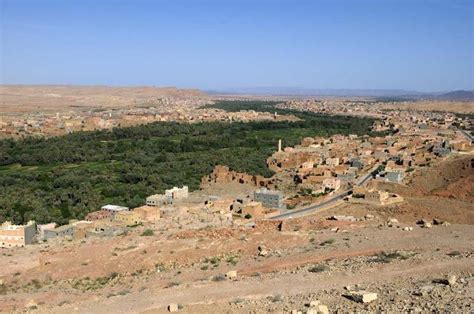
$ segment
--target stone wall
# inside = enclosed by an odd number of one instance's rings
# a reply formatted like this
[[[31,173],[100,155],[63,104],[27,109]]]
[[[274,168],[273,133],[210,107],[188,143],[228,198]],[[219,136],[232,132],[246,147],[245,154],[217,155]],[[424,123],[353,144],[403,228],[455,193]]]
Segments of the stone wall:
[[[227,166],[217,165],[209,176],[204,176],[201,180],[201,188],[204,188],[216,183],[227,183],[234,182],[242,184],[249,184],[254,185],[258,187],[267,187],[269,184],[269,180],[259,175],[250,175],[246,173],[242,173],[231,170]]]

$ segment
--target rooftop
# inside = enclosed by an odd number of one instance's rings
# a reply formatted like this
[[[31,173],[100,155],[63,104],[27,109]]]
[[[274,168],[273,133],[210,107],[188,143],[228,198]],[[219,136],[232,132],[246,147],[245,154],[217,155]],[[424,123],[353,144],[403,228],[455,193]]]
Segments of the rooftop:
[[[108,204],[103,206],[102,205],[101,209],[111,211],[126,211],[130,209],[127,207],[115,205]]]

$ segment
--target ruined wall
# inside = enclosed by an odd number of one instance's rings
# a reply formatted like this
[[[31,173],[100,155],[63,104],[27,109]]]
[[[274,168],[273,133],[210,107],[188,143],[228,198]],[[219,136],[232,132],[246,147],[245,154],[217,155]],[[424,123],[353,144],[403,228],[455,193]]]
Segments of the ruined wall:
[[[250,175],[246,173],[242,173],[231,170],[226,166],[219,165],[216,166],[211,174],[207,176],[204,176],[201,180],[201,188],[204,188],[216,183],[227,183],[234,182],[242,184],[249,184],[254,185],[258,187],[267,187],[269,184],[269,180],[259,175]]]

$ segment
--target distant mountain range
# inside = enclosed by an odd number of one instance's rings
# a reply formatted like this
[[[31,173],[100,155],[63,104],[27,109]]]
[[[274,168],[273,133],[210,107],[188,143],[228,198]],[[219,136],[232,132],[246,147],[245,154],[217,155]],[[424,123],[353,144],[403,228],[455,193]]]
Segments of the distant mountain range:
[[[474,101],[474,90],[467,90],[469,91],[463,90],[458,90],[438,95],[436,97],[437,99],[442,100],[448,100],[467,101]]]
[[[474,100],[474,90],[459,90],[445,93],[441,92],[435,93],[425,93],[416,91],[412,91],[393,89],[316,89],[292,87],[249,87],[247,88],[234,88],[219,90],[211,90],[205,91],[211,94],[230,95],[264,95],[287,96],[324,96],[353,97],[368,97],[385,98],[410,99],[430,99],[447,100],[470,101]]]

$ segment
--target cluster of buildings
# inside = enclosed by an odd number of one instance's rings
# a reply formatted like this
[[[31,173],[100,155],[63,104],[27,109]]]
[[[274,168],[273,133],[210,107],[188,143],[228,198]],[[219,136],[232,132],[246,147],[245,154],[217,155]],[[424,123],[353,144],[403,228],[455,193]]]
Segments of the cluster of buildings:
[[[281,109],[287,109],[312,112],[326,114],[361,116],[368,116],[376,118],[384,117],[384,112],[377,107],[378,103],[368,102],[364,100],[356,101],[343,101],[332,99],[316,100],[318,99],[293,99],[295,100],[290,100],[276,106]]]
[[[5,222],[0,229],[0,247],[12,247],[28,245],[38,241],[47,241],[55,239],[63,239],[78,240],[91,237],[108,236],[115,236],[125,233],[129,228],[145,224],[155,224],[164,219],[170,219],[180,215],[183,211],[182,208],[178,208],[177,205],[188,198],[189,191],[187,185],[180,188],[176,187],[166,190],[164,194],[158,194],[148,197],[145,205],[134,208],[130,208],[123,206],[109,204],[102,206],[99,210],[88,213],[84,220],[70,220],[67,225],[58,226],[54,223],[39,225],[32,221],[25,225],[14,225],[9,222]]]
[[[385,158],[383,150],[378,148],[366,138],[360,138],[355,135],[346,136],[336,135],[329,138],[323,138],[319,137],[311,138],[309,137],[302,140],[301,144],[294,147],[288,147],[282,150],[280,149],[267,159],[267,164],[270,169],[277,173],[284,172],[289,173],[293,178],[294,182],[302,188],[310,189],[315,193],[326,193],[339,190],[342,186],[355,183],[358,178],[368,170]]]
[[[443,158],[454,152],[470,152],[473,148],[470,141],[455,130],[447,130],[443,133],[432,129],[418,130],[414,132],[406,130],[399,130],[393,135],[375,137],[351,135],[347,136],[337,135],[327,138],[316,137],[303,139],[300,145],[279,150],[267,159],[268,168],[276,172],[288,172],[293,174],[295,183],[318,192],[336,191],[343,186],[354,186],[374,167],[380,166],[380,170],[377,175],[378,180],[400,183],[407,174],[420,167],[427,166],[436,159]]]
[[[100,210],[89,213],[83,221],[71,220],[69,224],[57,227],[55,223],[39,225],[32,221],[25,225],[14,225],[9,222],[2,223],[0,230],[0,247],[24,246],[38,241],[62,238],[81,239],[93,236],[112,236],[121,234],[131,227],[143,224],[162,224],[167,227],[185,222],[189,225],[203,226],[209,224],[225,226],[234,223],[234,216],[244,221],[248,219],[262,219],[286,208],[289,203],[282,191],[282,178],[286,177],[298,189],[310,190],[312,195],[329,195],[351,187],[353,193],[350,202],[377,205],[387,205],[403,201],[403,197],[383,191],[364,188],[363,183],[374,174],[376,180],[400,183],[418,169],[429,165],[435,160],[446,157],[454,152],[473,153],[472,137],[457,128],[469,128],[471,121],[446,113],[399,110],[384,111],[376,106],[360,102],[338,104],[309,100],[292,100],[278,106],[285,108],[325,113],[373,116],[378,118],[373,127],[374,131],[382,132],[380,136],[335,135],[328,138],[318,137],[305,137],[298,146],[282,148],[282,142],[278,142],[278,150],[267,159],[267,166],[277,174],[271,178],[234,171],[225,166],[216,166],[212,172],[201,179],[201,188],[233,182],[255,186],[255,191],[243,197],[235,196],[226,198],[210,197],[198,204],[188,201],[189,191],[187,186],[177,187],[147,197],[143,206],[135,208],[113,205],[104,205]],[[159,105],[142,108],[90,112],[85,117],[78,113],[6,122],[0,119],[0,134],[37,132],[55,135],[58,130],[70,131],[110,127],[122,125],[128,121],[134,124],[150,121],[250,121],[266,119],[292,119],[263,112],[246,111],[229,113],[214,109],[199,109],[199,102],[169,110],[170,99],[160,100]]]
[[[360,116],[365,116],[377,118],[375,129],[377,131],[384,131],[395,127],[389,124],[409,124],[413,126],[426,127],[448,128],[454,126],[469,129],[472,123],[468,116],[461,117],[453,113],[447,112],[420,110],[411,109],[409,105],[413,105],[412,101],[400,102],[386,102],[368,101],[363,99],[350,101],[345,100],[329,99],[322,100],[312,99],[295,99],[280,103],[276,107],[283,109],[287,109],[325,114],[337,115]]]
[[[257,112],[252,110],[233,112],[228,112],[218,109],[204,107],[210,100],[198,100],[188,101],[178,99],[165,101],[161,100],[136,108],[113,109],[71,110],[66,112],[48,113],[31,113],[5,116],[0,118],[0,138],[15,138],[29,136],[54,136],[67,134],[72,132],[111,129],[115,127],[124,127],[160,121],[171,121],[191,123],[196,122],[219,121],[231,122],[270,121],[295,121],[299,119],[293,116],[278,115],[267,112]]]
[[[245,220],[250,219],[261,219],[267,217],[267,216],[286,208],[285,199],[285,195],[281,191],[271,190],[263,187],[256,190],[251,194],[243,196],[224,198],[212,197],[204,203],[209,210],[218,211],[222,214],[231,215],[231,217],[237,217]]]

